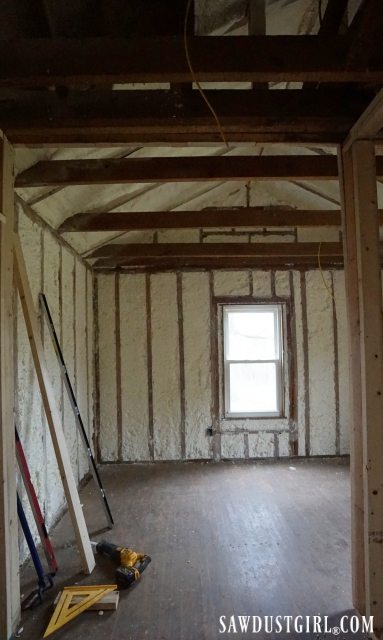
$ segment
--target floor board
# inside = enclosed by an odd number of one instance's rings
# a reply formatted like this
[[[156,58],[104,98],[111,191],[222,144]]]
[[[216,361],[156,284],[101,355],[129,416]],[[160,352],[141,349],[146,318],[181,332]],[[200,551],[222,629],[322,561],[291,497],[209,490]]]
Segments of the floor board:
[[[118,611],[101,616],[93,612],[84,613],[53,636],[57,640],[74,637],[78,640],[92,639],[129,640],[210,640],[231,636],[220,632],[219,617],[235,615],[323,615],[334,616],[351,609],[350,548],[350,488],[348,466],[336,461],[311,460],[263,463],[160,463],[152,465],[113,465],[101,467],[101,472],[116,523],[115,529],[92,537],[97,540],[104,538],[151,554],[152,562],[138,584],[121,595]],[[99,559],[93,575],[86,578],[78,573],[80,564],[67,514],[54,531],[53,538],[60,566],[53,591],[47,592],[43,606],[24,615],[22,637],[31,640],[40,639],[51,613],[50,603],[63,584],[92,584],[113,582],[114,568],[105,559]],[[91,480],[81,493],[89,529],[94,532],[104,526],[104,517]],[[22,573],[22,589],[25,596],[34,585],[34,575],[29,568]],[[237,637],[273,638],[272,634],[240,633]],[[333,635],[301,634],[301,638],[327,638]]]

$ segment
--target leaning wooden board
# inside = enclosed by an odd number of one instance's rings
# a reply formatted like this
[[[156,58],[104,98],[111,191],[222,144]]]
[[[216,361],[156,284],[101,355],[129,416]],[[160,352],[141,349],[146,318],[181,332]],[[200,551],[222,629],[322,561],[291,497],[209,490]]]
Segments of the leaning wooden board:
[[[41,340],[37,316],[30,288],[25,264],[19,237],[14,233],[15,277],[25,321],[29,340],[43,403],[55,453],[75,534],[84,573],[90,574],[95,566],[95,561],[73,473],[65,438],[50,382],[44,356],[43,346]]]

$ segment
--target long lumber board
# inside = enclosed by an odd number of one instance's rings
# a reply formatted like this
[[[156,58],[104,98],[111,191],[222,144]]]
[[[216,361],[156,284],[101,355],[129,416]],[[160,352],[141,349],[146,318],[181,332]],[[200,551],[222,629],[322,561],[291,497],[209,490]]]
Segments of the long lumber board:
[[[55,402],[44,357],[43,347],[39,331],[36,311],[34,306],[23,255],[19,237],[14,233],[13,240],[15,263],[15,274],[16,284],[19,294],[29,339],[43,403],[56,457],[75,534],[84,573],[90,574],[95,566],[95,561],[73,473],[69,455],[60,419]]]

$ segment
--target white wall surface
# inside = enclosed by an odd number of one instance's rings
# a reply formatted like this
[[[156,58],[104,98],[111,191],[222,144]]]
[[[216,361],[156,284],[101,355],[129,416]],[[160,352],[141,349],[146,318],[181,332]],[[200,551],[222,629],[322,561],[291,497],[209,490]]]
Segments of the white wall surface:
[[[72,383],[75,390],[83,421],[91,441],[93,436],[93,397],[94,377],[93,354],[93,293],[91,272],[73,252],[59,243],[50,230],[29,217],[18,206],[18,227],[29,280],[36,308],[39,312],[38,293],[45,292]],[[17,298],[16,303],[17,333],[16,348],[16,422],[33,481],[48,528],[53,524],[65,507],[64,493],[45,417],[20,303]],[[45,357],[57,405],[62,422],[75,478],[78,483],[88,473],[88,464],[77,431],[72,410],[63,385],[58,364],[46,323],[40,318]],[[33,519],[20,477],[18,484],[29,523],[33,525]],[[26,556],[26,545],[20,533],[21,559]]]
[[[224,458],[235,459],[289,456],[295,453],[305,456],[346,454],[349,446],[348,374],[344,279],[343,271],[319,270],[304,271],[195,271],[175,273],[135,274],[102,274],[97,277],[98,302],[99,360],[100,365],[98,386],[100,403],[99,444],[101,461],[127,461]],[[286,411],[284,418],[233,420],[224,417],[220,364],[222,339],[219,317],[219,303],[223,301],[280,301],[289,310],[285,329]],[[213,437],[206,432],[213,427]]]

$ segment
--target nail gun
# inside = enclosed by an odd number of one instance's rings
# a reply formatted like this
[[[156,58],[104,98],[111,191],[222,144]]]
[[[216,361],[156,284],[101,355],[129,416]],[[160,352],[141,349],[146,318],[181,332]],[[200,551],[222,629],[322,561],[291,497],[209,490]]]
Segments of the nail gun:
[[[120,589],[126,589],[138,579],[151,561],[151,558],[147,555],[135,552],[131,549],[119,546],[104,540],[97,543],[92,543],[96,548],[97,552],[115,562],[118,566],[116,570],[116,583]]]

